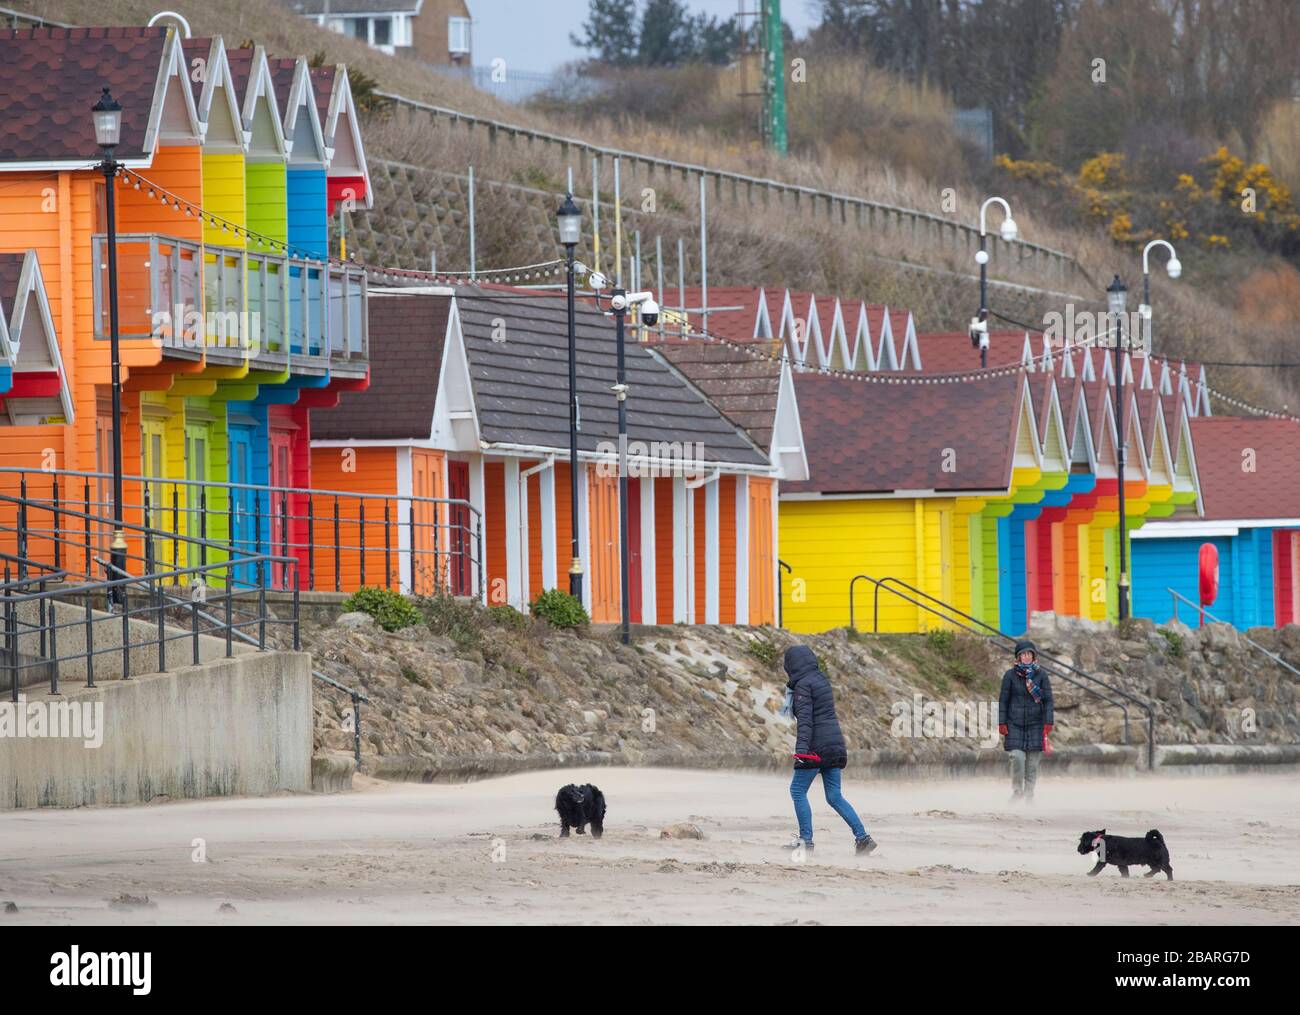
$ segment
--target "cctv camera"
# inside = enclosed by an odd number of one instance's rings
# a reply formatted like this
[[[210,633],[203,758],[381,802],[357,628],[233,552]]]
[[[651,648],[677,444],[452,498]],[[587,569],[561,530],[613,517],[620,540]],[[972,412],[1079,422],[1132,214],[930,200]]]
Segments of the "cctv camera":
[[[1171,279],[1177,279],[1181,273],[1181,262],[1175,257],[1167,261],[1167,273]]]
[[[647,326],[653,326],[657,324],[659,316],[659,307],[656,301],[652,298],[646,300],[642,303],[640,315],[642,323]]]
[[[629,302],[626,293],[617,293],[611,297],[610,303],[611,309],[617,312],[626,310]]]
[[[602,290],[607,287],[608,282],[607,278],[599,271],[592,270],[588,272],[586,284],[589,288],[597,291]]]
[[[1003,240],[1007,242],[1012,242],[1018,237],[1018,228],[1015,222],[1012,218],[1008,217],[1003,220],[1000,229],[1000,233]]]

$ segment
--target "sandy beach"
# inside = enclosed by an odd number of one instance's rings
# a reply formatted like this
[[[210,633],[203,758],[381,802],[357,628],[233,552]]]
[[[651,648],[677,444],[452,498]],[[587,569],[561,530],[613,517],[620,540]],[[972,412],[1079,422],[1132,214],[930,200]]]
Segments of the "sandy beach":
[[[847,830],[813,787],[817,851],[798,865],[779,848],[794,834],[786,777],[765,774],[653,769],[599,769],[536,772],[463,785],[414,785],[359,779],[356,791],[338,795],[166,802],[134,807],[0,813],[0,900],[19,907],[0,920],[12,924],[168,924],[173,923],[726,924],[1294,924],[1300,921],[1300,778],[1293,774],[1112,780],[1064,778],[1042,781],[1034,807],[1011,807],[1003,781],[963,780],[923,783],[846,780],[844,791],[882,846],[870,858],[855,857]],[[1081,831],[1100,828],[1135,836],[1157,826],[1169,844],[1176,880],[1121,878],[1115,868],[1088,879],[1092,861],[1074,851]],[[551,806],[557,787],[569,781],[598,783],[609,800],[606,836],[560,838]],[[703,830],[704,840],[662,839],[662,827],[688,821]]]

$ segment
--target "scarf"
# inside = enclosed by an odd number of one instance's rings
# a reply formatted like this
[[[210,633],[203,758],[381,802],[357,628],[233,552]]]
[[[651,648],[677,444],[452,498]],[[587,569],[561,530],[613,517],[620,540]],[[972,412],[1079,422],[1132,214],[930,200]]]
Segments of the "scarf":
[[[1037,663],[1025,664],[1017,663],[1015,667],[1017,673],[1024,681],[1026,689],[1036,703],[1041,704],[1043,700],[1041,685],[1034,679],[1039,669]]]

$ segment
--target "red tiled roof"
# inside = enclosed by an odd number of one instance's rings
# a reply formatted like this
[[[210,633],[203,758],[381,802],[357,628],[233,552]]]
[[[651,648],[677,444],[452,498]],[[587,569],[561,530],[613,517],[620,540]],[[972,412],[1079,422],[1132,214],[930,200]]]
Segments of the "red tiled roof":
[[[99,28],[45,28],[0,30],[0,162],[39,162],[84,160],[88,165],[99,158],[90,110],[106,85],[123,108],[121,140],[116,152],[118,159],[138,159],[145,155],[144,144],[167,33],[167,28],[103,27]]]
[[[978,347],[973,347],[968,332],[930,332],[918,333],[917,337],[923,371],[929,373],[949,373],[976,370],[980,368],[980,353]],[[1004,367],[1019,363],[1022,350],[1023,332],[1007,331],[990,331],[989,367]],[[900,354],[902,335],[895,334]]]
[[[1300,453],[1300,424],[1291,421],[1261,417],[1212,416],[1194,418],[1190,421],[1205,520],[1222,520],[1275,518],[1300,519],[1300,470],[1296,466]]]
[[[1006,489],[1011,477],[1023,379],[1020,373],[963,384],[933,385],[866,383],[862,380],[812,372],[794,374],[811,479],[782,485],[782,493],[884,493],[904,490],[971,491]],[[898,377],[893,372],[863,376]]]
[[[292,85],[298,61],[295,57],[269,59],[269,67],[278,105],[282,116],[286,114]]]

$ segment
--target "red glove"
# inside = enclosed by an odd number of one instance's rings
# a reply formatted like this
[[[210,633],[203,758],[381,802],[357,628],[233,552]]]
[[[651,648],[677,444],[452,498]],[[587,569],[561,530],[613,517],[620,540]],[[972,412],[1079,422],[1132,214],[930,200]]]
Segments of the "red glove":
[[[1000,735],[1007,736],[1009,732],[1007,724],[999,724],[998,731]]]
[[[1044,727],[1044,735],[1050,735],[1055,725],[1051,723],[1047,723]]]
[[[809,761],[820,763],[822,760],[819,755],[814,753],[804,754],[797,753],[793,755],[796,760]]]

